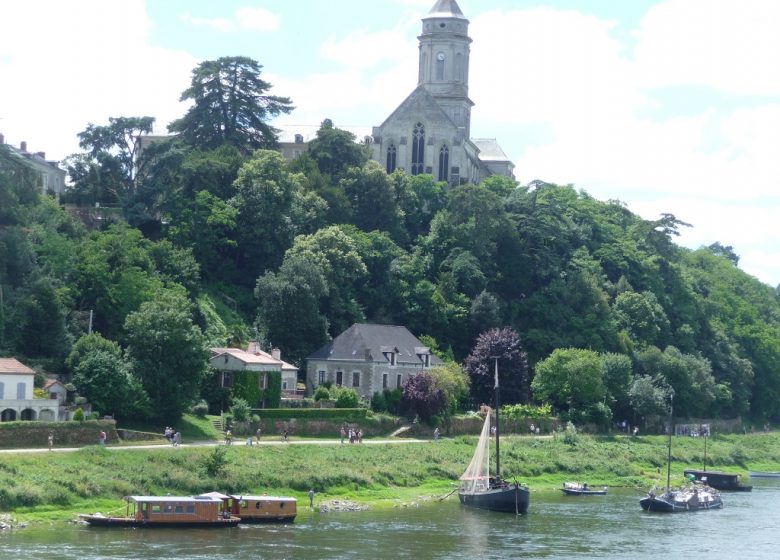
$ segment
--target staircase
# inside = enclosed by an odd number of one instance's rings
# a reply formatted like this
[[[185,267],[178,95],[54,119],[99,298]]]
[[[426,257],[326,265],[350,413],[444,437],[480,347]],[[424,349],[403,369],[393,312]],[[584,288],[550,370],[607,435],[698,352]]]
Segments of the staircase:
[[[223,435],[224,435],[224,427],[222,422],[222,418],[220,417],[221,418],[216,418],[212,420],[212,423],[215,429]]]

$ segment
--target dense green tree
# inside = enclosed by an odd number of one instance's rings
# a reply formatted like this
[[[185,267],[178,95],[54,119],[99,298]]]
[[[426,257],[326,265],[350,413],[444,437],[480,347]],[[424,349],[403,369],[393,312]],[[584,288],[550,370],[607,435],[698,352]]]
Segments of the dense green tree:
[[[369,149],[364,145],[358,144],[353,133],[335,127],[330,119],[325,119],[316,134],[316,138],[307,144],[307,155],[315,161],[320,172],[330,177],[334,182],[338,182],[348,169],[354,167],[361,168],[369,161],[370,155]]]
[[[287,255],[278,272],[268,272],[258,279],[255,293],[260,302],[257,322],[263,332],[264,338],[280,349],[285,358],[295,364],[302,364],[307,356],[327,341],[328,331],[328,320],[320,311],[320,301],[328,294],[328,282],[320,266],[299,255]]]
[[[664,344],[669,338],[670,325],[665,313],[652,292],[637,293],[632,291],[627,291],[617,295],[613,306],[619,326],[627,330],[635,341],[645,344]]]
[[[261,148],[273,148],[277,145],[276,130],[266,122],[273,117],[291,112],[293,108],[290,98],[268,95],[272,85],[260,78],[262,66],[250,58],[237,56],[202,62],[192,71],[191,86],[182,93],[180,101],[192,101],[193,105],[182,118],[174,121],[167,127],[170,132],[179,134],[182,140],[196,147],[213,149],[225,143],[230,144],[245,152]]]
[[[198,395],[200,381],[206,371],[208,354],[201,331],[192,321],[190,302],[182,295],[166,291],[151,301],[144,302],[138,310],[128,316],[125,325],[127,344],[127,353],[133,374],[139,378],[150,399],[151,416],[158,420],[170,422],[177,421]]]
[[[290,173],[284,160],[277,151],[262,150],[255,153],[254,157],[242,167],[235,183],[237,194],[229,203],[237,210],[237,237],[240,268],[248,279],[255,279],[265,271],[277,268],[281,263],[285,253],[292,245],[295,235],[309,222],[317,223],[324,211],[324,204],[315,193],[304,193],[301,175]]]
[[[95,411],[122,419],[140,416],[145,418],[149,413],[149,399],[140,381],[129,372],[126,362],[119,356],[112,352],[101,350],[92,350],[80,359],[74,370],[73,383],[80,395],[86,398],[92,405]]]
[[[432,379],[434,389],[440,389],[444,394],[446,398],[446,406],[442,411],[445,417],[450,417],[467,404],[469,395],[469,379],[463,368],[457,362],[449,361],[441,365],[430,368],[428,372]]]
[[[699,356],[681,353],[678,349],[669,345],[663,352],[656,347],[650,347],[636,352],[635,357],[640,370],[645,376],[652,377],[659,375],[675,392],[675,413],[680,416],[687,415],[697,417],[705,417],[709,410],[709,405],[715,400],[716,392],[716,384],[711,372],[711,366],[708,360]]]
[[[65,361],[66,366],[70,372],[74,372],[81,362],[88,355],[92,353],[99,352],[110,355],[118,359],[122,359],[122,350],[117,342],[104,338],[99,332],[93,332],[80,337],[73,345]]]
[[[293,245],[288,251],[284,259],[299,257],[313,265],[318,266],[327,283],[327,290],[320,307],[321,311],[329,320],[329,331],[332,336],[336,336],[352,324],[364,321],[364,311],[357,298],[359,287],[364,280],[367,273],[366,267],[361,258],[355,243],[343,230],[336,226],[331,226],[320,230],[312,235],[304,235],[297,237]]]
[[[616,417],[625,419],[630,411],[629,392],[633,379],[633,365],[629,356],[623,354],[611,353],[605,353],[600,356],[604,386],[606,390],[607,402],[615,414]]]
[[[71,343],[65,324],[65,310],[49,277],[35,275],[31,280],[29,286],[20,291],[13,314],[8,323],[14,325],[12,333],[17,351],[26,356],[36,356],[60,359],[64,358]]]
[[[127,206],[131,205],[137,187],[136,178],[143,168],[140,156],[141,144],[140,135],[152,133],[155,118],[147,117],[110,117],[108,125],[96,125],[89,123],[86,129],[78,134],[80,147],[85,151],[81,154],[75,154],[67,160],[68,173],[73,184],[66,198],[90,205],[99,202],[121,202]]]
[[[633,380],[629,392],[629,400],[634,412],[634,423],[641,422],[647,425],[654,425],[662,418],[668,415],[672,389],[661,379],[638,374]]]
[[[413,175],[408,175],[400,169],[393,172],[390,176],[390,180],[394,188],[398,207],[404,218],[406,236],[409,241],[413,241],[419,236],[429,234],[432,218],[446,206],[447,201],[446,188],[448,183],[435,181],[432,175],[427,174]]]
[[[595,351],[571,348],[558,348],[548,357],[536,364],[534,378],[531,386],[535,399],[540,402],[550,402],[554,408],[567,414],[571,418],[577,417],[577,413],[581,413],[604,401],[606,394],[601,359]]]
[[[352,207],[351,222],[364,231],[380,230],[388,233],[392,239],[401,245],[405,242],[405,232],[403,226],[403,218],[396,202],[394,190],[386,173],[376,161],[370,161],[362,167],[354,167],[347,169],[340,183]]]
[[[530,383],[526,352],[524,351],[518,334],[512,328],[490,329],[479,336],[472,351],[465,360],[464,367],[469,376],[472,396],[477,404],[494,402],[495,373],[496,359],[497,363],[501,400],[502,404],[512,404],[520,402],[528,402],[530,397]]]

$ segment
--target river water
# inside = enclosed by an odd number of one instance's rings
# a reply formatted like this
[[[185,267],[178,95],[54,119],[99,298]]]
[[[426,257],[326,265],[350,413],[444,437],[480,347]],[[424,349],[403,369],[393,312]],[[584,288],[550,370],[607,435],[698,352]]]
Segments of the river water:
[[[495,558],[660,559],[774,559],[780,557],[780,480],[753,480],[753,493],[725,493],[723,510],[675,514],[645,513],[639,506],[640,493],[624,489],[611,489],[606,497],[568,497],[551,492],[533,492],[528,515],[519,517],[462,508],[454,495],[445,501],[378,512],[322,513],[302,512],[296,524],[247,526],[229,529],[105,529],[66,523],[47,528],[38,526],[0,533],[0,559],[82,560],[125,559],[357,559],[468,559]]]

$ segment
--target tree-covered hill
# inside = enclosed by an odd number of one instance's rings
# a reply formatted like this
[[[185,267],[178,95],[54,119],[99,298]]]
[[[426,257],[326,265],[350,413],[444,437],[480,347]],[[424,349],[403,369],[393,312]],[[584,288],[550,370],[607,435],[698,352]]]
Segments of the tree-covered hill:
[[[83,153],[69,159],[73,188],[64,201],[119,205],[123,217],[91,231],[51,198],[39,196],[35,179],[0,152],[0,352],[37,364],[52,373],[71,373],[64,360],[88,328],[91,311],[93,330],[118,344],[129,369],[148,357],[138,343],[144,319],[182,305],[196,334],[157,340],[155,344],[223,345],[244,343],[251,337],[280,348],[285,359],[303,366],[304,357],[356,321],[402,324],[460,362],[472,351],[479,334],[495,327],[512,327],[520,336],[531,370],[587,372],[591,357],[565,350],[586,350],[599,356],[603,389],[593,393],[615,418],[650,416],[668,387],[675,390],[675,407],[680,415],[780,419],[780,303],[777,291],[741,271],[731,248],[718,243],[692,251],[673,243],[684,222],[669,214],[650,221],[638,217],[619,201],[599,201],[572,186],[539,182],[521,186],[506,178],[492,177],[478,185],[447,186],[426,175],[387,174],[350,135],[326,120],[305,155],[290,163],[274,150],[247,151],[231,137],[184,135],[150,145],[139,155],[135,146],[121,146],[111,139],[132,137],[142,119],[120,119],[81,133]],[[532,386],[544,395],[550,387],[540,379]],[[189,332],[181,317],[172,318],[178,330]],[[195,367],[189,382],[199,385],[201,372]],[[577,372],[567,389],[576,395]],[[190,119],[207,118],[196,111]]]

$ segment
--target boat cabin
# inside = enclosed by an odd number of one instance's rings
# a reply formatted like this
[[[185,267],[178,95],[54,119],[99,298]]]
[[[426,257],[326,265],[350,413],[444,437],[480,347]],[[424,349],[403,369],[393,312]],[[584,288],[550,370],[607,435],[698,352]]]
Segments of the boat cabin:
[[[740,480],[740,474],[728,473],[720,471],[713,471],[686,469],[683,474],[688,478],[692,478],[697,481],[719,490],[744,491],[751,491],[753,486],[747,485],[743,485]]]
[[[226,517],[222,511],[222,502],[217,499],[205,497],[139,496],[127,496],[128,503],[133,505],[133,517],[138,521],[144,521],[158,523],[176,523],[187,522],[191,523],[206,522],[212,522]]]
[[[242,523],[281,522],[293,522],[297,514],[297,498],[262,495],[227,495],[216,492],[212,492],[204,495],[222,500],[224,510],[235,516],[240,518]]]

